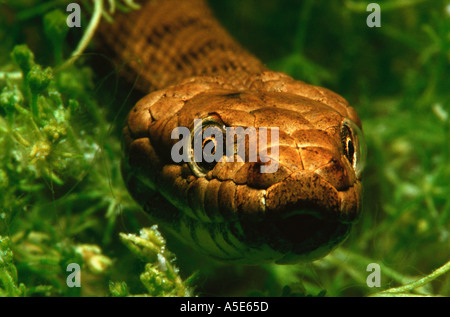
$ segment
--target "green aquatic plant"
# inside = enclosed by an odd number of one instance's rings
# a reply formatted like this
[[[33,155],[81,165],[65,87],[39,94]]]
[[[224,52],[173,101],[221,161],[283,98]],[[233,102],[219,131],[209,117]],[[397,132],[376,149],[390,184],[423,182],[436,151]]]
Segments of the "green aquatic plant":
[[[282,0],[274,4],[264,1],[210,1],[213,7],[230,32],[273,67],[298,78],[329,87],[345,96],[361,115],[369,153],[365,177],[364,214],[343,246],[325,258],[306,265],[282,266],[266,265],[254,270],[262,273],[258,275],[241,267],[230,268],[200,260],[190,253],[187,257],[175,244],[176,253],[169,251],[166,241],[145,217],[126,191],[120,175],[120,117],[116,110],[129,105],[129,88],[105,89],[102,84],[105,78],[96,74],[90,61],[91,53],[87,54],[96,28],[102,19],[111,20],[114,9],[131,10],[137,7],[132,1],[82,1],[90,15],[85,15],[81,34],[64,27],[65,8],[70,1],[19,0],[0,3],[0,118],[0,296],[187,296],[207,294],[217,295],[322,296],[370,295],[375,296],[425,296],[450,295],[449,252],[450,214],[450,131],[448,86],[450,70],[450,16],[447,1],[391,1],[387,10],[382,12],[382,28],[370,29],[365,26],[366,8],[356,1],[307,1],[289,6]],[[81,266],[82,288],[67,287],[67,265],[76,262]],[[378,262],[381,272],[381,287],[368,288],[367,283],[367,265]],[[229,274],[242,281],[239,288],[220,293]],[[219,281],[208,286],[200,283],[206,279]],[[262,40],[251,31],[265,33]]]
[[[144,228],[140,230],[140,235],[128,234],[121,233],[120,237],[124,244],[137,256],[143,261],[147,263],[145,266],[145,271],[139,276],[147,291],[144,295],[151,296],[193,296],[193,292],[190,286],[193,276],[184,282],[179,275],[179,270],[174,264],[175,260],[174,256],[166,247],[166,241],[159,232],[156,225],[150,228]]]
[[[120,140],[111,135],[111,123],[107,122],[106,113],[91,96],[95,95],[92,70],[87,66],[75,67],[75,59],[62,60],[65,32],[61,26],[62,11],[56,10],[43,15],[44,33],[50,38],[55,65],[62,63],[64,67],[43,67],[35,62],[35,54],[25,45],[17,45],[11,49],[10,60],[3,66],[12,71],[2,71],[0,101],[0,140],[2,151],[0,155],[1,186],[0,235],[2,239],[2,275],[0,285],[3,296],[52,295],[72,296],[87,295],[105,295],[109,294],[107,282],[82,289],[70,288],[66,285],[68,263],[79,263],[83,272],[83,280],[87,280],[91,274],[98,279],[110,275],[112,260],[100,250],[99,244],[108,245],[113,238],[113,232],[117,219],[126,212],[137,209],[121,183],[119,161],[114,158],[120,157]],[[105,229],[98,237],[97,244],[86,244],[86,237],[97,231],[101,226]],[[152,278],[152,274],[158,274],[159,269],[142,267],[148,278]],[[18,281],[16,265],[25,284]],[[178,273],[172,272],[169,278],[176,278]],[[41,281],[39,285],[32,285],[35,280]]]

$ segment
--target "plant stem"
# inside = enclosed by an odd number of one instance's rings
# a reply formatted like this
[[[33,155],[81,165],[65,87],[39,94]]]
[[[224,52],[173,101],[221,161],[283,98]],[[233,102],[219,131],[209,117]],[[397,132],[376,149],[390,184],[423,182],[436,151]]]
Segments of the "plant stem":
[[[94,35],[95,31],[98,26],[101,19],[103,8],[103,0],[94,0],[94,11],[90,21],[88,27],[79,43],[77,47],[73,52],[70,58],[59,67],[58,67],[57,71],[60,71],[68,67],[74,63],[84,51]]]
[[[378,296],[399,295],[403,295],[412,290],[423,286],[435,279],[441,275],[446,273],[450,271],[450,260],[448,262],[428,275],[418,280],[408,284],[395,288],[390,288],[390,289],[373,294],[370,296]]]
[[[38,94],[32,93],[31,98],[31,110],[33,118],[34,120],[39,119],[39,115],[38,100]]]
[[[19,80],[23,78],[22,72],[0,72],[0,80],[4,80],[8,79],[15,80]]]

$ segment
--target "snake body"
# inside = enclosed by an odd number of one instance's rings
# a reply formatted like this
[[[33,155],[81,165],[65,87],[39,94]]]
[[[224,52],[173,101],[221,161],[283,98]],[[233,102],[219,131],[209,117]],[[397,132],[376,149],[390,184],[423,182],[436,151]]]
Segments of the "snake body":
[[[115,22],[101,27],[99,42],[114,59],[124,65],[123,75],[132,81],[137,79],[136,86],[145,95],[129,113],[123,132],[123,155],[122,162],[123,178],[130,193],[160,226],[171,231],[183,241],[214,258],[250,264],[267,262],[286,263],[315,259],[325,255],[342,242],[347,237],[361,210],[361,174],[362,146],[361,123],[357,114],[344,98],[326,89],[295,80],[285,74],[268,70],[259,60],[244,49],[221,27],[203,0],[155,0],[143,2],[140,10],[115,17]],[[277,171],[273,173],[260,173],[261,162],[219,162],[205,167],[202,174],[187,162],[174,163],[170,151],[179,140],[172,138],[172,131],[178,127],[187,127],[194,133],[194,118],[221,127],[279,127]]]

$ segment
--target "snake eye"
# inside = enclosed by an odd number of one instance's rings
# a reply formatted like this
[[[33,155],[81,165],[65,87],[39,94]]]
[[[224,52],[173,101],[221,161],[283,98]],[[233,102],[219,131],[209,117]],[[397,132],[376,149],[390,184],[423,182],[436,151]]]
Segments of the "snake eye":
[[[359,177],[361,174],[365,164],[366,148],[364,138],[362,132],[358,126],[352,121],[348,119],[345,119],[342,124],[341,131],[341,140],[343,148],[343,152],[346,157],[349,161],[355,171],[356,176]]]
[[[202,120],[194,120],[194,126],[191,132],[191,138],[189,154],[190,156],[189,165],[193,173],[198,177],[203,177],[211,170],[212,170],[225,154],[225,132],[226,130],[224,125],[217,117],[208,117]]]

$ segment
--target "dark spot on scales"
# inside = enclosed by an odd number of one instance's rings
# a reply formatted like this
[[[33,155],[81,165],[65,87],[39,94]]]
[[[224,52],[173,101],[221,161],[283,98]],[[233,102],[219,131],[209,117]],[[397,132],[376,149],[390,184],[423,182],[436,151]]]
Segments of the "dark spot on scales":
[[[241,95],[241,94],[242,93],[239,92],[235,93],[225,94],[224,97],[227,97],[233,99],[240,99]]]

